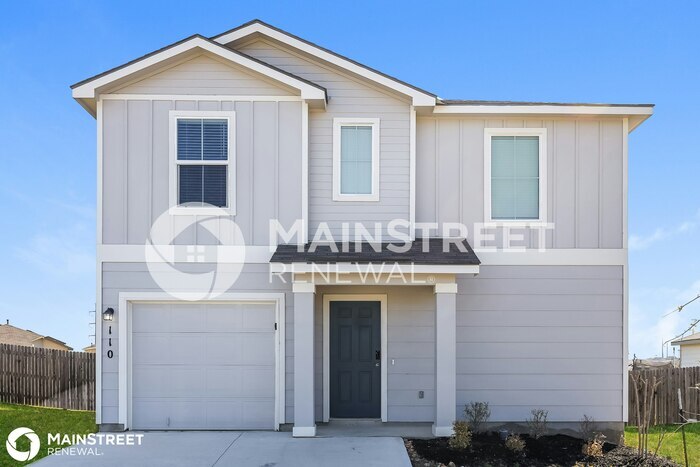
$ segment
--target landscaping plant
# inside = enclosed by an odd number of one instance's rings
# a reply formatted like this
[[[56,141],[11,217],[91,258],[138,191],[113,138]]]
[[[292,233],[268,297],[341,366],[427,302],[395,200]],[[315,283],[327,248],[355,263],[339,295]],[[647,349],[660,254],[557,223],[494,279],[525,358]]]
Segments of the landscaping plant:
[[[602,457],[604,453],[603,449],[605,441],[605,436],[600,433],[596,433],[594,437],[585,443],[582,448],[582,453],[587,456],[592,457],[598,458]]]
[[[465,406],[464,412],[472,432],[477,433],[481,433],[489,419],[491,414],[488,402],[471,402]]]
[[[525,449],[526,445],[524,440],[517,434],[509,434],[505,441],[505,445],[506,449],[507,449],[515,454],[521,454]]]
[[[532,417],[526,420],[526,422],[530,436],[535,439],[538,439],[546,434],[548,430],[548,411],[543,409],[533,409],[531,411]]]
[[[449,441],[450,447],[454,449],[464,449],[468,448],[471,444],[471,440],[472,436],[468,423],[464,421],[455,421],[453,424],[453,434]]]

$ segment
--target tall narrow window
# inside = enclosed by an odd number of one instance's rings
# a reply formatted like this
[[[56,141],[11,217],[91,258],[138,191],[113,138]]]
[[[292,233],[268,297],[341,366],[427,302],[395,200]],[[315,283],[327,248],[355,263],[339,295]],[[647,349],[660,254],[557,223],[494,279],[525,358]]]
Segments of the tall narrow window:
[[[231,179],[229,175],[230,159],[230,141],[229,141],[231,118],[227,117],[219,118],[215,116],[199,116],[200,112],[182,113],[181,117],[175,114],[173,124],[175,133],[174,137],[175,147],[174,162],[175,204],[178,208],[193,209],[211,206],[229,209],[231,202],[229,194],[231,190],[229,184]]]
[[[379,199],[378,192],[379,142],[379,119],[357,120],[353,119],[335,118],[334,123],[334,201],[375,201]]]
[[[540,129],[518,131],[497,129],[489,129],[487,133],[486,143],[490,153],[486,162],[489,172],[490,192],[484,195],[490,199],[486,210],[491,214],[486,220],[523,221],[540,221],[544,218],[545,195],[543,175],[544,155],[544,130]],[[509,131],[513,134],[503,134]]]

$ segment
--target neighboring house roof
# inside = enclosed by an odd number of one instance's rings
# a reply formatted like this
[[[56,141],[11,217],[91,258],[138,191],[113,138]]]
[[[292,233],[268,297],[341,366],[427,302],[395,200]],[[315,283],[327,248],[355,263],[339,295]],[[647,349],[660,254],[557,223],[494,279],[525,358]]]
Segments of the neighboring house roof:
[[[94,116],[96,92],[98,88],[102,88],[132,75],[157,66],[194,50],[200,50],[213,54],[298,90],[303,98],[313,101],[318,101],[325,105],[327,98],[327,93],[325,88],[317,84],[271,65],[238,51],[231,49],[200,35],[196,34],[119,66],[72,85],[73,97]]]
[[[700,344],[700,332],[699,332],[681,338],[673,341],[672,340],[671,345],[678,346],[680,346],[688,344]]]
[[[256,18],[235,28],[210,38],[220,44],[227,44],[255,34],[263,35],[320,58],[335,65],[385,86],[398,92],[412,97],[415,106],[435,106],[437,95],[422,89],[346,57],[281,29],[266,23]]]
[[[348,251],[344,253],[342,243],[335,244],[336,253],[329,245],[318,245],[314,251],[309,251],[310,244],[304,245],[303,251],[299,251],[297,245],[279,245],[270,260],[271,263],[305,263],[309,264],[332,263],[353,263],[357,264],[380,263],[414,264],[425,265],[479,265],[480,261],[466,239],[447,241],[448,249],[445,251],[443,238],[431,238],[427,240],[429,246],[425,252],[423,248],[423,239],[418,239],[411,243],[409,249],[404,252],[396,252],[389,249],[390,243],[382,243],[380,251],[376,251],[369,242],[361,242],[361,251],[356,252],[354,242],[350,242]],[[461,251],[455,242],[460,243],[465,251]],[[403,247],[400,243],[396,247]]]
[[[96,345],[94,344],[90,344],[92,345],[87,346],[82,349],[84,353],[85,352],[90,353],[95,353],[96,351]]]
[[[29,330],[22,329],[11,325],[9,324],[0,325],[0,343],[6,344],[26,346],[36,346],[36,342],[42,340],[48,340],[66,348],[66,350],[71,350],[73,349],[64,342],[49,336],[44,336]]]

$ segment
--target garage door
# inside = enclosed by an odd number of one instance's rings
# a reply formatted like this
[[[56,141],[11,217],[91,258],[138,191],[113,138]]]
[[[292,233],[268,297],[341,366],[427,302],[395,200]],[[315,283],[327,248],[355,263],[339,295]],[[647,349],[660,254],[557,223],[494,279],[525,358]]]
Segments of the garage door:
[[[246,303],[228,304],[141,304],[133,303],[131,316],[132,354],[132,428],[137,429],[274,429],[275,393],[275,305]]]

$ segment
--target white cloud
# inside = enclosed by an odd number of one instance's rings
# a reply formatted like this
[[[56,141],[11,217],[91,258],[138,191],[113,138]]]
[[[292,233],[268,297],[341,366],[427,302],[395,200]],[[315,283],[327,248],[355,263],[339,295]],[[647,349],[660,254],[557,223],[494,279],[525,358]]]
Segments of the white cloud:
[[[692,220],[684,222],[672,228],[658,228],[652,233],[646,236],[634,235],[630,235],[628,243],[628,248],[631,250],[643,250],[648,248],[658,242],[679,235],[687,233],[695,229],[698,224],[698,217],[700,217],[700,211]]]

